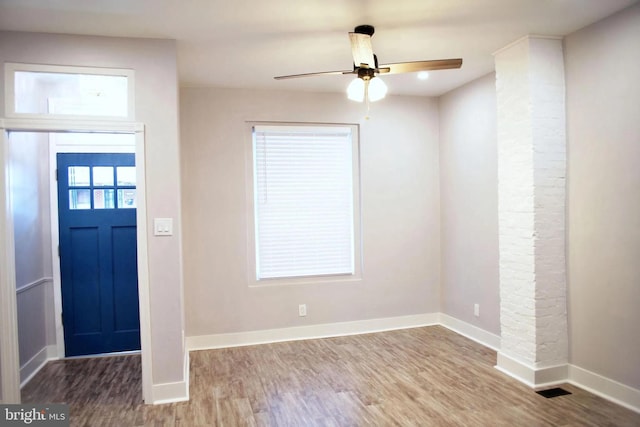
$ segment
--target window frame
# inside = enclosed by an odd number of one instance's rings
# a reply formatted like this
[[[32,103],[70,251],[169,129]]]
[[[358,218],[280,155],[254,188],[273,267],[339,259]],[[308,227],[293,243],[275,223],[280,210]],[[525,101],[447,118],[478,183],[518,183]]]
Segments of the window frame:
[[[362,254],[360,184],[360,148],[359,125],[350,123],[267,122],[253,121],[247,123],[244,141],[246,162],[245,167],[246,172],[247,238],[247,278],[249,287],[261,287],[329,283],[336,283],[362,281]],[[257,279],[257,252],[255,190],[254,161],[254,136],[253,132],[255,126],[290,127],[347,127],[351,129],[352,141],[353,229],[353,250],[354,274],[315,275],[291,277]]]
[[[5,117],[10,118],[22,118],[56,120],[65,120],[69,121],[78,120],[82,120],[126,122],[131,122],[135,120],[135,70],[129,69],[90,67],[65,66],[41,64],[21,63],[5,63],[4,71],[5,73]],[[32,72],[87,75],[110,76],[119,76],[127,78],[127,116],[120,116],[81,115],[65,114],[52,114],[24,113],[15,111],[15,76],[16,72]]]

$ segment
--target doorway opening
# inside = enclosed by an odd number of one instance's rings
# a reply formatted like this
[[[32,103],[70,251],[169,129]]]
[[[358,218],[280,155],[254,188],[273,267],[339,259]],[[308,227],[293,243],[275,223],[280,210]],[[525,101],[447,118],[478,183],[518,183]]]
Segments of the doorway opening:
[[[6,233],[0,232],[14,258],[3,278],[13,275],[13,282],[6,280],[2,288],[13,289],[14,301],[7,300],[1,305],[11,308],[16,317],[15,339],[11,346],[15,351],[14,369],[18,371],[13,380],[14,397],[4,391],[12,388],[6,384],[13,378],[4,375],[8,361],[3,350],[3,400],[19,401],[19,389],[50,359],[72,356],[135,350],[142,350],[143,396],[149,402],[146,393],[151,389],[149,344],[148,281],[146,242],[146,213],[144,171],[144,137],[142,125],[131,125],[128,132],[122,132],[122,125],[117,126],[117,131],[110,131],[107,123],[95,132],[72,132],[68,123],[49,124],[52,129],[34,131],[21,121],[11,128],[11,119],[5,123],[4,151],[2,160],[6,170],[3,197],[7,207]],[[85,274],[84,281],[70,290],[71,300],[85,297],[77,306],[83,309],[74,313],[73,304],[65,303],[64,291],[65,281],[60,268],[64,255],[65,245],[59,222],[60,202],[69,207],[84,208],[77,196],[72,204],[69,195],[91,192],[90,207],[102,216],[108,210],[119,210],[129,221],[111,225],[107,240],[115,244],[90,260],[88,251],[72,243],[71,260],[75,249],[79,268],[71,269],[71,282]],[[62,202],[56,173],[59,158],[69,158],[73,152],[72,166],[89,167],[90,185],[83,187],[80,181],[69,183],[69,164],[65,176],[66,196]],[[76,321],[75,335],[86,338],[98,323],[106,331],[92,348],[73,349],[68,343],[73,331],[65,328],[64,313]],[[118,255],[108,270],[112,281],[100,290],[96,285],[106,279],[86,280],[97,272],[86,266],[102,263],[107,253]],[[111,293],[111,299],[120,300],[120,304],[97,308],[87,305],[91,300],[105,302],[105,292]],[[80,224],[74,236],[92,234],[87,224]],[[93,158],[93,165],[76,164],[84,155]],[[113,172],[113,183],[109,183],[108,170]],[[88,209],[76,209],[85,215]],[[102,164],[106,159],[113,165]],[[93,316],[100,310],[103,315]]]

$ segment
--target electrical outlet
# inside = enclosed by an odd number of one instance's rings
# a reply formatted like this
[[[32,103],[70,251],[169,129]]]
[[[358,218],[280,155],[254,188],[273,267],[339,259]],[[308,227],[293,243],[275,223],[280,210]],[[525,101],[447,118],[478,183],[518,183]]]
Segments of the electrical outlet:
[[[299,307],[299,316],[302,317],[303,317],[307,315],[307,309],[306,304],[300,304]]]
[[[474,316],[479,317],[480,313],[480,308],[479,304],[474,304]]]

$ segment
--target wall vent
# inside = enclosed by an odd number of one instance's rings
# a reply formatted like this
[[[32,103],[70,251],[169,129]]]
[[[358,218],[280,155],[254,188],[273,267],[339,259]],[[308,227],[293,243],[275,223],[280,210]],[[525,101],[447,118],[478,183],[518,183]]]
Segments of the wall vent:
[[[550,389],[542,390],[535,392],[540,395],[541,395],[546,398],[551,398],[565,395],[569,395],[573,393],[561,388],[552,388]]]

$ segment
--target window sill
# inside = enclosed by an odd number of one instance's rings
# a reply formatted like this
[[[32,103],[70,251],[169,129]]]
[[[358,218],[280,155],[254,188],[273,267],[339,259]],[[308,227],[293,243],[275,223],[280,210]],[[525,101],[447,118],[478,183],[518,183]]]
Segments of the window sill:
[[[357,274],[355,275],[316,276],[292,278],[280,278],[257,280],[254,279],[249,281],[248,288],[265,288],[270,287],[293,286],[307,285],[348,283],[361,282],[363,277]]]

